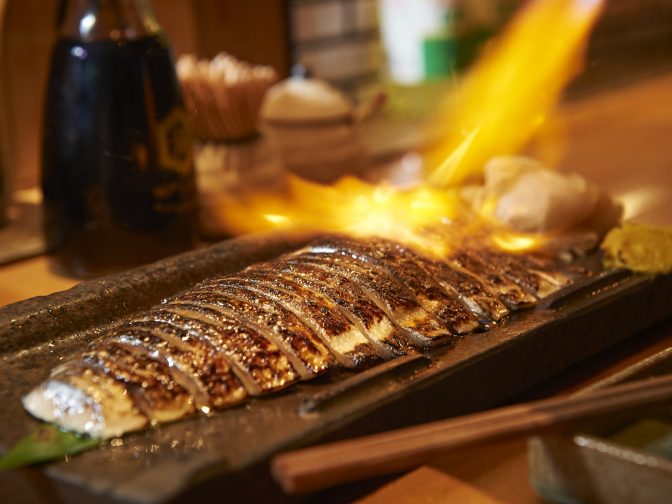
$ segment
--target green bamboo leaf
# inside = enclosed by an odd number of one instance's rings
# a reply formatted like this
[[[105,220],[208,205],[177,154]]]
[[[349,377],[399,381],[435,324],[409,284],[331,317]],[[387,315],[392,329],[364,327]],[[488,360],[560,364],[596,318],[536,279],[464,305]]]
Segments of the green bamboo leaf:
[[[72,455],[96,446],[100,443],[100,439],[63,431],[50,424],[44,424],[33,432],[16,443],[0,460],[0,471],[37,463],[63,458],[67,455]]]

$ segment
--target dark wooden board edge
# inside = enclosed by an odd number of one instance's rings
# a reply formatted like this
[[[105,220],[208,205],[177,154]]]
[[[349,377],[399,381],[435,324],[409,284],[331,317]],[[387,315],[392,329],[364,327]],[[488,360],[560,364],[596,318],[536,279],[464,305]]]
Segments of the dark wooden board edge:
[[[282,253],[305,244],[317,235],[268,233],[232,239],[203,248],[167,258],[148,265],[117,274],[83,282],[65,291],[20,301],[0,308],[0,355],[18,351],[69,334],[109,323],[156,304],[163,298],[176,293],[210,276],[237,271],[252,263],[271,259]]]

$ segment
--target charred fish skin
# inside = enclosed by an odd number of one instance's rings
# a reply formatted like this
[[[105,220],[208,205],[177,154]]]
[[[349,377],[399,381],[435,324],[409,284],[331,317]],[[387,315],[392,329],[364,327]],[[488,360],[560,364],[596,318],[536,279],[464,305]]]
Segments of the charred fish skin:
[[[510,313],[509,308],[490,292],[478,278],[459,269],[452,267],[443,261],[434,260],[418,255],[417,264],[431,275],[445,290],[453,290],[460,299],[476,316],[484,328],[488,328],[505,317]]]
[[[276,266],[280,274],[297,283],[311,290],[316,291],[332,300],[342,311],[379,350],[382,355],[389,358],[406,355],[414,350],[412,343],[405,333],[398,328],[377,305],[367,298],[357,285],[341,277],[336,277],[329,275],[323,270],[310,264],[301,263],[300,257],[289,260],[280,261]]]
[[[364,334],[346,317],[342,313],[336,304],[328,298],[313,292],[297,283],[288,280],[277,275],[270,275],[263,272],[262,268],[248,268],[239,275],[230,276],[226,278],[226,283],[235,282],[241,286],[247,287],[263,295],[270,296],[295,313],[302,321],[306,323],[322,337],[324,342],[341,363],[347,367],[358,367],[378,361],[382,358],[380,352],[375,348]]]
[[[481,261],[477,257],[472,256],[465,252],[460,251],[451,255],[447,262],[457,269],[460,269],[480,279],[486,287],[492,294],[496,296],[511,310],[516,310],[533,306],[537,302],[537,298],[524,290],[519,286],[493,267],[486,263]]]
[[[249,291],[256,295],[277,303],[285,309],[291,312],[311,329],[319,337],[321,341],[329,350],[339,365],[348,368],[355,368],[361,361],[361,357],[357,351],[358,337],[350,338],[352,332],[338,321],[330,321],[327,310],[321,309],[319,305],[314,303],[309,299],[304,299],[292,293],[277,288],[273,285],[260,285],[258,280],[252,280],[242,276],[231,276],[211,281],[225,289],[232,288]]]
[[[419,304],[438,320],[446,325],[453,333],[458,335],[470,333],[481,328],[479,321],[455,294],[453,290],[446,290],[427,272],[419,266],[417,254],[397,243],[380,238],[373,238],[367,241],[355,240],[347,238],[340,238],[321,242],[319,248],[332,247],[336,253],[343,255],[353,254],[364,260],[371,261],[385,268],[404,285],[414,293]]]
[[[217,312],[204,309],[196,310],[184,310],[177,308],[170,308],[165,305],[148,313],[147,318],[180,327],[189,331],[190,335],[212,345],[228,362],[236,376],[243,384],[250,395],[260,395],[283,388],[297,381],[299,377],[287,358],[274,344],[252,329],[224,316]]]
[[[440,320],[446,324],[458,335],[466,334],[482,329],[482,325],[478,319],[457,296],[454,291],[443,288],[440,283],[419,266],[416,253],[397,244],[383,240],[374,240],[374,246],[380,247],[385,259],[392,263],[396,272],[411,289],[421,294],[424,306]]]
[[[209,319],[215,319],[213,312],[232,319],[238,320],[244,327],[249,328],[257,332],[277,346],[281,353],[286,356],[290,363],[301,379],[308,379],[315,376],[306,366],[290,346],[286,345],[284,340],[276,337],[274,333],[269,331],[264,327],[258,325],[232,310],[219,304],[212,304],[200,302],[189,302],[184,300],[180,300],[166,304],[166,308],[179,310],[180,314],[189,313],[194,313],[199,314],[199,320],[204,315]]]
[[[340,276],[354,281],[370,299],[384,311],[399,327],[407,332],[417,346],[424,347],[443,342],[453,336],[452,332],[447,328],[440,325],[417,301],[412,294],[383,268],[357,259],[350,256],[335,254],[330,250],[319,249],[304,251],[300,254],[302,260],[319,266],[330,274]]]
[[[227,360],[210,346],[194,341],[187,330],[157,321],[135,321],[126,324],[115,331],[111,341],[118,341],[145,351],[148,355],[169,365],[172,370],[178,370],[185,380],[191,380],[183,386],[189,389],[194,397],[197,408],[203,412],[212,407],[217,409],[241,403],[247,396],[246,390],[235,376]]]
[[[570,278],[558,270],[542,271],[535,269],[534,263],[521,254],[506,254],[497,252],[487,248],[468,248],[463,252],[483,264],[489,265],[489,269],[496,269],[503,275],[537,298],[542,299],[550,295],[571,283]]]
[[[106,341],[106,343],[83,354],[81,364],[86,369],[98,369],[105,374],[124,384],[131,397],[134,404],[148,420],[152,424],[172,421],[195,413],[194,397],[187,390],[176,382],[171,374],[168,366],[141,353],[133,351],[125,346],[112,341]]]
[[[194,303],[198,305],[213,307],[217,306],[244,317],[256,326],[265,329],[263,334],[268,337],[268,333],[273,333],[284,342],[284,348],[298,357],[307,371],[301,378],[307,379],[323,373],[336,365],[336,361],[327,348],[311,328],[304,324],[296,315],[270,299],[258,295],[252,291],[228,286],[228,288],[211,284],[202,284],[197,288],[181,295],[179,298],[166,301],[168,303]]]

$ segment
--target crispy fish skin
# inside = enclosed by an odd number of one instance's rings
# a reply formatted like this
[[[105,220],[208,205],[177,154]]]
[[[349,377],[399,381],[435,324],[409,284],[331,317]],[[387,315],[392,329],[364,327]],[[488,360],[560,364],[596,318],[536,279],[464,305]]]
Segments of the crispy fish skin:
[[[250,395],[259,395],[283,388],[297,381],[299,377],[286,356],[270,341],[251,328],[243,326],[239,322],[214,311],[203,309],[199,311],[173,308],[164,305],[146,314],[148,319],[165,322],[188,330],[192,336],[209,343],[227,359],[237,377],[243,384]]]
[[[311,264],[301,263],[300,256],[291,260],[282,261],[277,264],[277,268],[282,275],[286,275],[288,279],[300,284],[305,287],[318,292],[334,301],[348,318],[359,327],[360,331],[366,335],[374,346],[378,347],[382,355],[390,358],[395,356],[406,355],[414,350],[412,343],[405,333],[398,328],[381,309],[366,296],[356,284],[342,277],[329,275],[322,269]]]
[[[353,323],[343,315],[334,302],[324,296],[315,293],[296,283],[281,277],[267,275],[252,268],[248,268],[239,275],[230,276],[226,278],[226,283],[234,282],[238,285],[251,289],[258,293],[269,296],[297,315],[301,320],[309,325],[322,339],[342,365],[349,367],[357,367],[377,360],[381,357],[378,351]]]
[[[113,340],[82,354],[82,362],[85,368],[93,369],[97,368],[114,379],[125,384],[127,390],[131,396],[134,404],[147,418],[149,422],[153,424],[172,421],[191,414],[195,412],[194,400],[192,395],[183,387],[177,383],[171,374],[168,366]]]
[[[455,268],[442,261],[430,259],[419,255],[416,260],[417,264],[431,275],[447,290],[453,290],[467,307],[478,317],[485,326],[501,320],[510,313],[509,308],[490,292],[478,278],[460,269]]]
[[[248,321],[261,329],[267,338],[273,333],[288,355],[295,355],[302,365],[293,364],[304,380],[322,373],[336,365],[336,361],[327,348],[311,328],[306,325],[294,314],[273,301],[249,290],[232,287],[218,287],[207,284],[182,295],[178,299],[167,301],[174,304],[193,304],[222,309],[229,313],[244,317]]]
[[[495,269],[531,294],[540,299],[544,298],[550,295],[571,283],[570,278],[560,271],[541,271],[536,269],[534,263],[521,254],[506,254],[485,248],[475,249],[470,248],[464,251],[470,256],[476,259],[481,263],[489,265],[490,269]]]
[[[226,359],[209,345],[194,341],[187,330],[157,321],[146,321],[144,322],[131,322],[114,331],[115,335],[113,339],[134,347],[143,349],[148,355],[167,364],[173,372],[177,369],[183,378],[182,382],[184,387],[190,390],[195,399],[195,407],[206,412],[208,407],[221,408],[241,403],[247,396],[247,392],[234,374]],[[192,383],[183,383],[187,379]]]
[[[478,320],[452,291],[444,289],[436,280],[417,264],[418,254],[394,242],[379,238],[373,238],[367,241],[355,240],[348,238],[331,239],[327,243],[343,255],[354,254],[365,260],[372,261],[385,268],[402,283],[408,287],[415,296],[420,305],[455,334],[466,334],[478,329],[482,326]]]
[[[300,253],[302,260],[318,265],[329,273],[347,278],[357,283],[365,294],[386,313],[388,317],[408,333],[417,345],[424,347],[444,341],[453,335],[449,329],[440,325],[417,301],[407,288],[380,266],[360,260],[355,257],[334,253],[333,248],[318,246]]]
[[[460,269],[480,279],[489,291],[498,297],[506,306],[513,310],[529,307],[534,305],[537,299],[508,278],[495,268],[464,251],[460,251],[451,255],[447,262],[456,268]]]

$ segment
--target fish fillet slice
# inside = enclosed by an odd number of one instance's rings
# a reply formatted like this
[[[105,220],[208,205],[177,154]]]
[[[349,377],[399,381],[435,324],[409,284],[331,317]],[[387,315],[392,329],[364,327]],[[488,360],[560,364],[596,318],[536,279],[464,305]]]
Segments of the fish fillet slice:
[[[223,280],[224,285],[235,285],[250,289],[261,295],[267,296],[278,302],[291,311],[316,332],[341,364],[347,367],[356,367],[379,358],[378,353],[371,343],[352,322],[345,317],[334,303],[323,296],[314,295],[308,290],[295,283],[282,279],[270,279],[262,274],[256,274],[246,269],[241,275],[230,276]]]
[[[414,298],[408,290],[383,269],[371,264],[359,261],[352,257],[333,253],[330,249],[316,248],[293,256],[300,256],[302,260],[319,266],[330,274],[340,276],[355,282],[368,297],[387,314],[389,318],[407,332],[417,345],[424,347],[446,339],[453,334],[449,329],[440,325]]]
[[[545,298],[571,283],[571,278],[559,271],[542,271],[535,269],[534,264],[521,254],[507,254],[499,253],[486,249],[469,249],[464,252],[491,269],[500,271],[505,276],[530,293],[540,299]]]
[[[226,317],[238,320],[241,324],[254,330],[277,345],[279,349],[288,359],[291,365],[296,371],[301,379],[309,379],[316,376],[304,363],[294,351],[291,346],[288,346],[283,339],[277,337],[274,332],[243,317],[241,313],[236,313],[235,307],[229,306],[225,306],[225,303],[211,303],[200,301],[177,300],[165,304],[169,308],[176,308],[183,312],[195,312],[201,314],[207,314],[207,312],[216,312]]]
[[[282,388],[298,380],[298,376],[285,355],[271,342],[249,327],[244,327],[238,322],[213,311],[184,310],[177,308],[171,309],[166,304],[159,309],[152,311],[147,315],[147,319],[159,321],[187,329],[192,337],[209,343],[227,358],[234,372],[250,395],[258,395]]]
[[[399,244],[382,239],[375,238],[365,241],[361,241],[345,238],[339,238],[321,242],[320,247],[327,245],[333,247],[335,252],[344,255],[354,255],[365,261],[371,261],[387,270],[394,276],[414,294],[418,302],[428,313],[446,326],[455,334],[466,334],[478,329],[482,326],[476,317],[467,308],[453,291],[444,289],[437,281],[417,264],[417,254],[403,247]]]
[[[167,364],[173,373],[178,372],[190,383],[180,380],[181,385],[188,389],[194,397],[196,407],[202,411],[207,411],[211,407],[220,408],[237,404],[246,398],[247,394],[241,383],[236,379],[227,360],[209,345],[198,344],[191,339],[187,330],[155,321],[129,323],[116,330],[114,339],[144,350],[150,356]]]
[[[438,281],[444,289],[454,291],[465,305],[480,318],[482,323],[487,326],[493,322],[497,322],[507,315],[511,311],[497,297],[487,290],[483,283],[477,278],[459,269],[454,268],[443,262],[418,256],[416,263]]]
[[[452,255],[447,262],[456,269],[460,269],[478,278],[492,294],[496,296],[511,310],[516,310],[527,307],[533,306],[537,300],[535,296],[527,292],[496,269],[475,257],[464,252],[460,251]]]
[[[379,350],[383,356],[391,357],[408,354],[412,349],[412,343],[406,334],[393,323],[385,313],[362,292],[357,285],[343,278],[327,274],[323,269],[310,264],[300,263],[300,257],[291,261],[279,262],[276,266],[281,275],[285,276],[290,280],[328,297],[338,305],[342,311],[369,339]]]
[[[79,367],[75,370],[61,367],[53,372],[51,377],[34,389],[22,399],[23,405],[30,414],[44,421],[54,423],[67,430],[78,432],[105,439],[121,435],[126,432],[142,429],[148,425],[148,420],[135,406],[122,383],[106,375],[90,369],[83,370]]]
[[[161,362],[151,359],[145,354],[111,340],[83,354],[81,358],[82,365],[86,368],[99,369],[104,373],[124,384],[135,406],[146,416],[150,423],[155,424],[172,421],[193,413],[195,409],[193,397],[187,390],[175,381],[168,367]],[[74,363],[75,367],[80,363]]]
[[[336,361],[327,348],[314,331],[299,319],[295,314],[276,302],[247,289],[237,288],[233,286],[224,287],[206,283],[178,297],[180,302],[195,302],[210,306],[218,306],[242,315],[255,324],[275,333],[301,360],[311,375],[317,375],[336,365]]]

